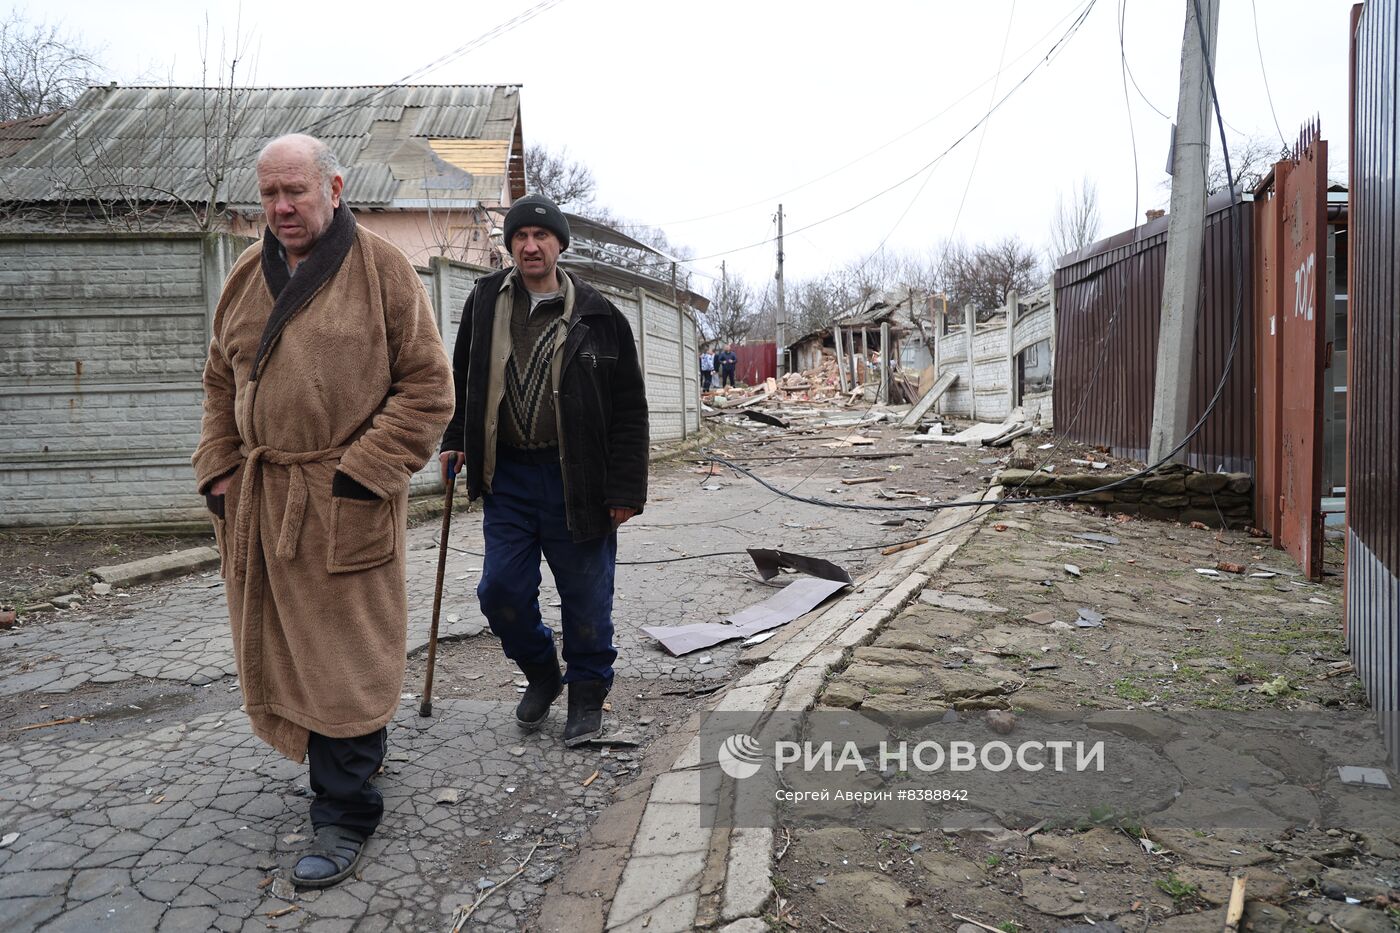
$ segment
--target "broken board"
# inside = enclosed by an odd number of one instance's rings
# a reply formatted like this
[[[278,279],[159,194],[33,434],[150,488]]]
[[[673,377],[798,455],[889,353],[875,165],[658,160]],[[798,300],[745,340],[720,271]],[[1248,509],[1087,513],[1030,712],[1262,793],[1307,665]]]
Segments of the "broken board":
[[[940,377],[901,422],[901,426],[913,428],[928,411],[958,380],[958,374],[954,372],[949,372]]]

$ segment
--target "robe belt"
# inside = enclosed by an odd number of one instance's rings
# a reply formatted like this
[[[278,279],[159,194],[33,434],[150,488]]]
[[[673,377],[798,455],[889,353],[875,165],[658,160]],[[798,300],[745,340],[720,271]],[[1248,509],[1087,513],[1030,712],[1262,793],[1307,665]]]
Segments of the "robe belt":
[[[289,467],[289,488],[274,553],[281,560],[292,560],[296,555],[305,509],[307,490],[303,464],[339,460],[349,445],[309,452],[290,452],[278,450],[264,445],[250,449],[244,447],[239,449],[245,460],[235,527],[233,578],[242,580],[248,564],[252,545],[252,522],[259,509],[258,497],[261,493],[261,464],[266,462]]]

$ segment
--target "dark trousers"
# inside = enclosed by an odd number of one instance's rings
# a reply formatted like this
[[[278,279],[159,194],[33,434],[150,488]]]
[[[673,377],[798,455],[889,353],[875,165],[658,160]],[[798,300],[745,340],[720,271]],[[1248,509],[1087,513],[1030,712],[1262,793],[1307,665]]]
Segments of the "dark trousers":
[[[382,729],[364,736],[345,738],[332,738],[311,732],[308,743],[308,757],[311,789],[315,795],[310,811],[312,825],[317,828],[328,825],[342,826],[359,832],[367,837],[373,833],[380,821],[384,808],[381,792],[370,783],[384,760],[388,730]]]
[[[731,365],[724,365],[722,369],[721,387],[727,386],[730,387],[735,387],[735,375],[736,367]]]
[[[477,593],[482,612],[508,658],[521,665],[551,663],[556,656],[552,631],[543,623],[538,598],[541,554],[549,563],[560,597],[566,683],[601,679],[610,686],[617,652],[613,644],[612,610],[616,553],[616,533],[576,543],[567,527],[562,476],[556,453],[543,462],[503,451],[499,451],[491,492],[485,495],[483,525],[485,556]]]
[[[713,370],[702,370],[701,373],[702,385],[702,389],[706,391],[710,389],[713,375]]]

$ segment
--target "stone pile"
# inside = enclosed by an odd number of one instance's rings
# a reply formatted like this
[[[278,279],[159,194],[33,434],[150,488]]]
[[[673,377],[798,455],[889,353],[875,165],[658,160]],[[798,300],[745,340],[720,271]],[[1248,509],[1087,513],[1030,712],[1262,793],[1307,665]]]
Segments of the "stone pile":
[[[1148,475],[1137,477],[1106,491],[1097,488],[1125,480],[1127,475],[1099,471],[1064,475],[1020,469],[1002,470],[996,481],[1006,489],[1007,497],[1052,495],[1098,489],[1074,500],[1100,507],[1106,511],[1188,523],[1197,521],[1213,527],[1221,527],[1223,517],[1230,527],[1239,528],[1253,523],[1253,480],[1251,474],[1200,472],[1182,464],[1168,464]]]

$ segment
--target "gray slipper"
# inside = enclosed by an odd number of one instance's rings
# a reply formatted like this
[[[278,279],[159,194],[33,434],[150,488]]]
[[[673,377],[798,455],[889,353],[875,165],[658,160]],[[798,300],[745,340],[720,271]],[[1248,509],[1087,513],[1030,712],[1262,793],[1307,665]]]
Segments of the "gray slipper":
[[[299,859],[292,873],[293,884],[301,887],[318,888],[335,885],[353,872],[362,854],[365,837],[353,830],[333,824],[317,828],[313,843]]]

